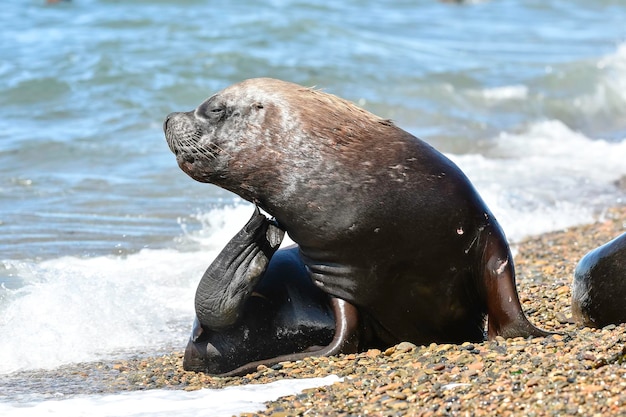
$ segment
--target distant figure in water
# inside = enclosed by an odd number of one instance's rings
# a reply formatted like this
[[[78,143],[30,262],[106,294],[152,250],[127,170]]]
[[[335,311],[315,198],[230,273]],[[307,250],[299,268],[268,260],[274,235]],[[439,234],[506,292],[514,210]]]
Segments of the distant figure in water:
[[[49,4],[53,4],[61,2],[69,2],[72,0],[46,0],[46,3]]]

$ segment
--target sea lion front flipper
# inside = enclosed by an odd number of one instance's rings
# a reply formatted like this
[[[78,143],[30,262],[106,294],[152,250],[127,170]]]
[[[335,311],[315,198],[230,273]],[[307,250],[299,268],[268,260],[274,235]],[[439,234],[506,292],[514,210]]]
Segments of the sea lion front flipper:
[[[252,293],[255,286],[264,273],[271,258],[279,246],[284,236],[284,232],[272,221],[268,219],[256,208],[254,214],[244,227],[232,238],[208,268],[201,279],[196,292],[195,303],[197,318],[202,326],[212,330],[219,331],[235,324],[242,312],[244,303]]]

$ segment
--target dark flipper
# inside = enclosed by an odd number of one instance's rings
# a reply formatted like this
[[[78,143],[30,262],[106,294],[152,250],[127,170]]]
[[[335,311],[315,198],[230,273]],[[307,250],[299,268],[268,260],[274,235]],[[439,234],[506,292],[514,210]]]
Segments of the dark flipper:
[[[195,299],[195,305],[197,317],[202,326],[215,331],[224,329],[236,323],[242,312],[244,303],[252,293],[254,287],[265,271],[272,256],[278,248],[285,233],[258,211],[256,207],[254,214],[245,226],[232,238],[205,272],[197,288]]]
[[[488,315],[488,336],[490,340],[499,335],[506,338],[523,337],[544,337],[553,333],[539,329],[529,322],[522,309],[515,285],[515,275],[512,256],[507,246],[502,244],[504,238],[499,239],[496,235],[489,235],[483,255],[484,265],[484,274],[483,278],[485,287]]]
[[[335,322],[328,295],[318,288],[311,280],[305,266],[300,259],[298,248],[294,247],[279,249],[272,257],[266,270],[250,297],[243,303],[241,315],[237,323],[223,330],[215,331],[205,328],[196,320],[184,355],[183,366],[185,370],[208,373],[214,375],[225,373],[252,362],[308,350],[313,351],[331,343],[335,330]]]
[[[359,333],[359,320],[358,311],[356,307],[344,300],[333,297],[330,300],[331,307],[335,318],[335,334],[329,345],[314,349],[308,349],[303,352],[288,354],[249,363],[226,373],[221,374],[220,376],[238,376],[253,372],[261,365],[270,367],[280,362],[301,360],[307,357],[316,356],[331,356],[343,353],[354,353],[358,351]]]

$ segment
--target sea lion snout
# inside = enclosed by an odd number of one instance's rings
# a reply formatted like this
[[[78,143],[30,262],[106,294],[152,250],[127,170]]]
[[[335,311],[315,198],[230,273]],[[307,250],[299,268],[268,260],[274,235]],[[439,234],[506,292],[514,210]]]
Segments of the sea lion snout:
[[[216,160],[218,148],[214,148],[211,144],[203,143],[204,134],[195,117],[193,112],[181,112],[169,114],[164,120],[163,127],[167,143],[170,149],[175,156],[179,167],[186,173],[196,180],[202,182],[209,182],[209,176],[219,165]]]
[[[167,125],[171,117],[175,115],[177,113],[171,113],[167,115],[163,123],[163,131],[166,132],[167,132]]]
[[[185,136],[189,136],[188,132],[192,130],[187,126],[189,122],[185,116],[185,113],[175,112],[167,115],[163,124],[163,128],[168,145],[171,151],[178,157],[184,150],[184,145],[188,143]]]

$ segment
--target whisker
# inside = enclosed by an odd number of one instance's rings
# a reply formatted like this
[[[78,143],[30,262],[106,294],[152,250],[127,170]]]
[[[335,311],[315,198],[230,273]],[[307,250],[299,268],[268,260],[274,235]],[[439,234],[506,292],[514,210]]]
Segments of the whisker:
[[[226,150],[222,148],[218,145],[214,143],[211,143],[211,147],[215,149],[224,155],[225,155],[229,158],[231,158],[231,157],[230,153],[226,151]]]
[[[211,152],[203,148],[198,145],[198,140],[199,134],[195,133],[191,136],[196,136],[196,138],[194,139],[187,137],[180,139],[182,145],[187,148],[193,153],[203,156],[210,159],[214,159],[215,155]]]
[[[194,140],[188,138],[188,144],[193,150],[199,154],[212,159],[216,159],[217,157],[214,152],[212,152],[210,148],[206,149],[198,145],[202,136],[197,131],[192,135],[194,138]],[[212,146],[214,144],[209,143],[209,146]]]
[[[172,150],[176,153],[191,153],[207,159],[217,159],[219,154],[225,155],[226,157],[231,158],[230,154],[218,145],[214,143],[209,143],[202,146],[200,145],[203,135],[197,130],[190,133],[179,136],[171,133],[168,136],[168,142]]]

